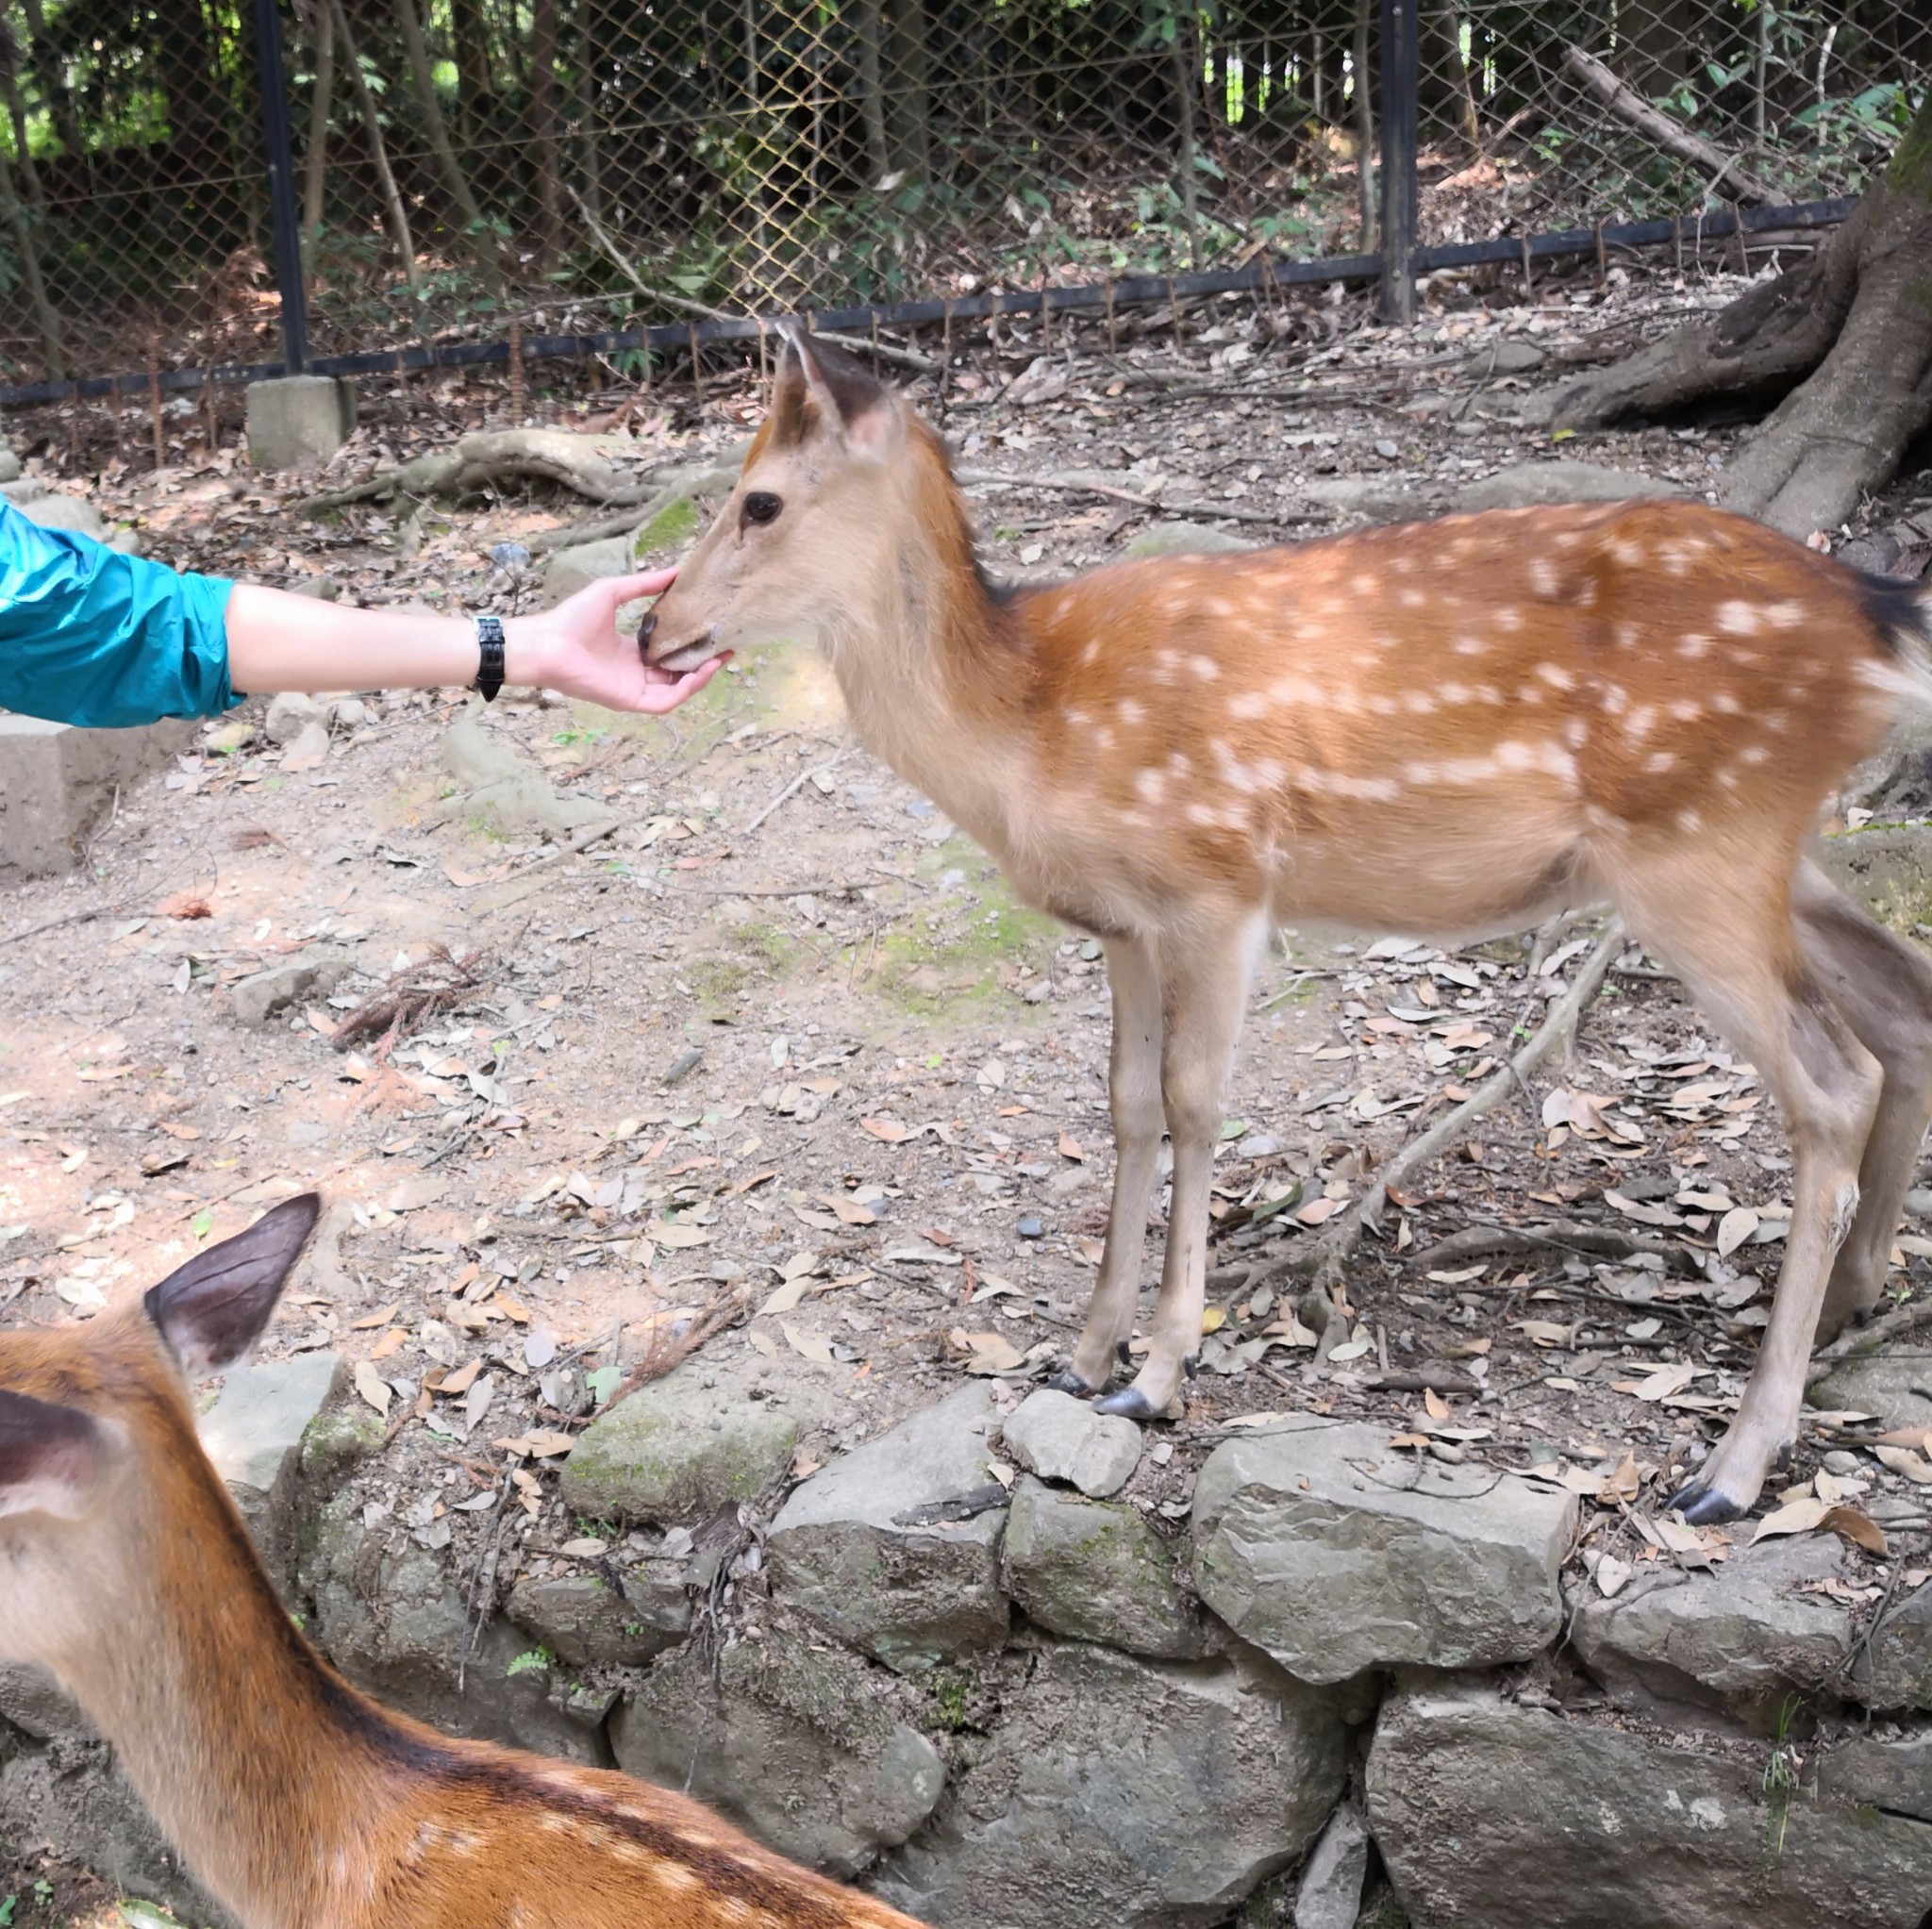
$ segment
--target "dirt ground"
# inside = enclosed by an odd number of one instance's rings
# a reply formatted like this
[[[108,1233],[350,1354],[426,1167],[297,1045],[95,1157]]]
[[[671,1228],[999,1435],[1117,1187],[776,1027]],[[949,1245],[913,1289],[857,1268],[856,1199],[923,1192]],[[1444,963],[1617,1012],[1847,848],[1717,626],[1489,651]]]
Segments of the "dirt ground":
[[[0,976],[14,1020],[0,1049],[0,1305],[8,1322],[90,1320],[288,1192],[315,1186],[340,1206],[265,1351],[341,1350],[390,1435],[357,1484],[466,1569],[506,1476],[525,1516],[496,1579],[571,1568],[584,1533],[553,1498],[559,1454],[598,1400],[717,1319],[701,1356],[817,1374],[843,1392],[842,1422],[801,1453],[809,1463],[891,1422],[964,1372],[1001,1372],[1017,1395],[1071,1344],[1093,1273],[1109,1172],[1107,985],[1093,948],[1016,904],[983,854],[848,739],[835,686],[815,660],[777,653],[732,666],[699,702],[659,723],[507,699],[484,727],[620,827],[580,854],[491,829],[440,760],[458,700],[375,696],[312,766],[232,722],[119,803],[74,875],[8,891]],[[1789,1160],[1762,1085],[1634,949],[1623,953],[1567,1066],[1551,1066],[1401,1194],[1348,1271],[1351,1337],[1319,1368],[1282,1269],[1406,1138],[1485,1079],[1537,1024],[1594,934],[1588,922],[1463,953],[1284,934],[1257,980],[1223,1133],[1205,1367],[1126,1497],[1178,1522],[1204,1448],[1244,1416],[1300,1408],[1373,1417],[1424,1450],[1542,1471],[1590,1497],[1579,1555],[1720,1558],[1738,1530],[1693,1535],[1661,1518],[1662,1498],[1736,1403],[1781,1250]],[[964,466],[1024,476],[1112,470],[1118,491],[1262,540],[1355,523],[1334,482],[1366,477],[1431,506],[1452,486],[1552,452],[1512,411],[1533,385],[1737,292],[1735,275],[1617,273],[1601,288],[1591,268],[1571,280],[1440,283],[1413,335],[1374,328],[1357,300],[1220,304],[1079,344],[1013,336],[952,386],[946,422]],[[535,490],[406,520],[393,506],[298,516],[298,488],[197,447],[193,421],[159,474],[108,461],[93,495],[166,560],[291,586],[326,574],[348,600],[474,607],[536,591],[491,551],[584,517],[584,505]],[[1149,523],[1136,503],[1070,490],[974,489],[994,572],[1029,574],[1105,560]],[[708,392],[533,392],[530,418],[579,425],[623,416],[642,460],[729,446],[758,416],[756,370]],[[475,377],[374,386],[342,479],[504,414],[500,382]],[[1706,490],[1735,431],[1711,424],[1571,441],[1560,453]],[[343,1052],[328,1033],[375,989],[435,975],[444,948],[475,981],[450,1010]],[[347,958],[355,974],[250,1029],[234,1016],[236,983],[314,951]],[[1922,529],[1932,546],[1932,475],[1920,471],[1872,509],[1871,531]],[[14,424],[16,445],[59,485],[65,432],[52,415]],[[1452,1235],[1554,1222],[1510,1254],[1430,1255]],[[1837,1485],[1866,1503],[1924,1495],[1871,1460]],[[1907,1234],[1896,1288],[1921,1290],[1931,1243]],[[1790,1483],[1805,1489],[1836,1433],[1811,1430]]]

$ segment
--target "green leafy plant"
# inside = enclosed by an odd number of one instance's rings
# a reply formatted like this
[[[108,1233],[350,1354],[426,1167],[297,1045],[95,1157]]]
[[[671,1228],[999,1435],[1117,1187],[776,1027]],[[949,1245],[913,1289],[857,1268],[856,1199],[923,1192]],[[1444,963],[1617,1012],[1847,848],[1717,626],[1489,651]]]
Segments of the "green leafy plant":
[[[1773,1751],[1762,1775],[1762,1788],[1770,1805],[1771,1852],[1774,1860],[1781,1859],[1791,1800],[1796,1791],[1804,1759],[1791,1738],[1791,1730],[1802,1706],[1796,1695],[1787,1696],[1780,1709]]]
[[[546,1647],[541,1646],[515,1655],[506,1667],[506,1678],[513,1678],[524,1673],[548,1669],[554,1665],[555,1657]]]

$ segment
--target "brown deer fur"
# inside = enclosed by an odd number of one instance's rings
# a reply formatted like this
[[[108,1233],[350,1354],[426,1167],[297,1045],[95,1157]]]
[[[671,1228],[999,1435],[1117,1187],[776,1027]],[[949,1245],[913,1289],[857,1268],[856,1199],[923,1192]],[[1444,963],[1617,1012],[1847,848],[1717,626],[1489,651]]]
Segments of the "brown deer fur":
[[[75,1331],[0,1334],[0,1659],[48,1668],[112,1745],[135,1786],[206,1888],[252,1929],[912,1929],[908,1918],[770,1854],[692,1801],[625,1777],[445,1737],[372,1704],[323,1663],[276,1599],[237,1513],[198,1443],[180,1364],[222,1366],[256,1338],[315,1217],[313,1198],[291,1201],[258,1222],[247,1278],[200,1276],[171,1308],[165,1285],[140,1305]],[[228,1317],[206,1299],[228,1290]]]
[[[1874,1303],[1932,1095],[1932,968],[1840,897],[1806,856],[1823,801],[1888,732],[1903,705],[1926,700],[1925,605],[1743,520],[1678,501],[1492,512],[1240,555],[1141,561],[1003,595],[985,584],[942,446],[905,403],[847,358],[807,341],[791,343],[736,491],[654,612],[647,654],[682,669],[739,645],[809,636],[827,651],[860,738],[992,852],[1027,900],[1103,940],[1114,1002],[1112,1091],[1119,1157],[1105,1258],[1067,1384],[1100,1390],[1131,1332],[1163,1117],[1174,1149],[1171,1233],[1147,1359],[1135,1382],[1102,1404],[1144,1418],[1168,1410],[1199,1341],[1210,1162],[1253,957],[1276,921],[1460,940],[1519,928],[1561,906],[1608,899],[1759,1069],[1783,1105],[1794,1149],[1793,1219],[1776,1305],[1739,1421],[1682,1499],[1700,1520],[1745,1510],[1794,1431],[1813,1332]]]

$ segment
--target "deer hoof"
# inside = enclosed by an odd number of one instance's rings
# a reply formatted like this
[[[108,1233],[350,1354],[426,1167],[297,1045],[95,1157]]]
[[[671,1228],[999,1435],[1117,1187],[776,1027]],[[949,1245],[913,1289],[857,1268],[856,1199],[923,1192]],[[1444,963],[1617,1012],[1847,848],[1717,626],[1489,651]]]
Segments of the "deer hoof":
[[[1695,1526],[1718,1525],[1738,1520],[1748,1512],[1748,1505],[1736,1503],[1717,1488],[1698,1480],[1688,1484],[1672,1496],[1668,1507],[1681,1512],[1687,1523]]]
[[[1081,1399],[1090,1399],[1102,1389],[1091,1386],[1069,1367],[1054,1374],[1046,1383],[1048,1388]]]
[[[1150,1421],[1159,1417],[1160,1412],[1136,1386],[1128,1386],[1093,1402],[1093,1410],[1099,1413],[1121,1416],[1137,1421]]]

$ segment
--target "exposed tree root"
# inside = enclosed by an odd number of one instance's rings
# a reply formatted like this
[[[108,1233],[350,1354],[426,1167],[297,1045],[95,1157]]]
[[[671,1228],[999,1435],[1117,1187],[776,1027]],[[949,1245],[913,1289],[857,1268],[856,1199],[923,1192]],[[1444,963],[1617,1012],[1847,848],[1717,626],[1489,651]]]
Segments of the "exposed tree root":
[[[1909,441],[1932,421],[1932,95],[1926,96],[1886,173],[1853,215],[1805,264],[1748,291],[1712,319],[1676,332],[1615,366],[1568,384],[1551,399],[1555,424],[1581,428],[1655,415],[1721,395],[1779,404],[1740,453],[1720,486],[1724,503],[1798,538],[1835,530],[1856,511],[1862,496],[1890,481]]]
[[[1378,1222],[1391,1188],[1399,1185],[1457,1143],[1473,1124],[1524,1087],[1528,1074],[1573,1041],[1582,1015],[1602,986],[1612,960],[1626,940],[1621,920],[1612,917],[1565,992],[1551,1005],[1541,1026],[1517,1054],[1465,1101],[1400,1149],[1380,1171],[1360,1197],[1320,1239],[1276,1270],[1313,1276],[1318,1287],[1331,1291],[1338,1283],[1365,1226]]]

